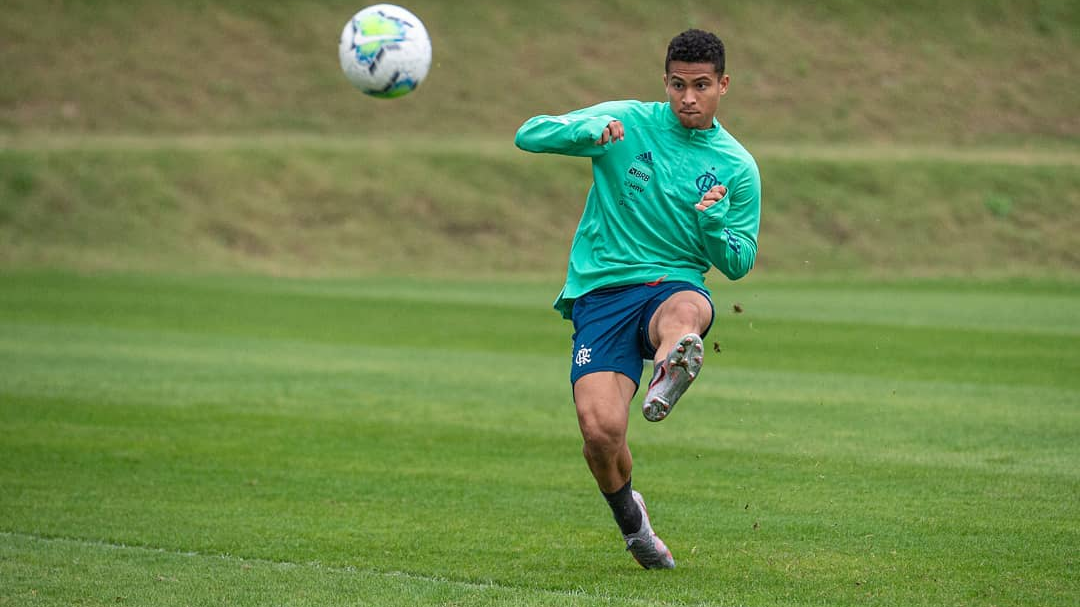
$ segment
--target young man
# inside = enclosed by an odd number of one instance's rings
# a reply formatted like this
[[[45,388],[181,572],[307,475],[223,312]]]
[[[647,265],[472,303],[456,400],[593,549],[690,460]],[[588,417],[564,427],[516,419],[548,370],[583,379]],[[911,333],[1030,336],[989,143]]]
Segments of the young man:
[[[729,87],[723,43],[715,35],[691,28],[670,40],[663,77],[669,102],[612,101],[559,116],[536,116],[526,121],[517,132],[515,144],[525,151],[591,157],[594,180],[572,245],[566,282],[554,305],[575,326],[571,379],[586,462],[612,510],[631,555],[645,568],[674,568],[671,552],[653,531],[641,495],[631,487],[632,457],[626,442],[629,406],[637,390],[644,358],[654,360],[654,372],[643,402],[643,414],[649,421],[663,421],[700,371],[704,356],[702,339],[712,324],[715,312],[703,279],[712,264],[733,281],[749,273],[756,257],[760,210],[760,178],[754,159],[714,118],[718,103]]]

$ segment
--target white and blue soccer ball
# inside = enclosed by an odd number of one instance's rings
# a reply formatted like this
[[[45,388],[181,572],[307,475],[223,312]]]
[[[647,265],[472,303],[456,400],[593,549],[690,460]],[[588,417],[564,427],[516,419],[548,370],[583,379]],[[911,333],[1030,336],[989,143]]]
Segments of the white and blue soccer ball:
[[[429,35],[423,23],[410,11],[394,4],[376,4],[360,10],[346,23],[340,38],[339,55],[342,70],[349,82],[368,95],[383,98],[393,98],[403,96],[414,90],[425,79],[431,64],[432,50]]]

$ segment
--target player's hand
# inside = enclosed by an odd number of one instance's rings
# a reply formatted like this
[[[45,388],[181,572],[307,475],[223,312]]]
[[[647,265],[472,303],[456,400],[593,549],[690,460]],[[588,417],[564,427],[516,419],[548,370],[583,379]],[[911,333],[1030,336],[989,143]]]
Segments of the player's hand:
[[[625,132],[623,124],[618,120],[612,120],[605,128],[600,137],[595,143],[597,146],[601,146],[611,142],[624,140]]]
[[[725,197],[727,193],[727,187],[721,184],[718,184],[707,191],[699,202],[694,207],[701,212],[710,207]]]

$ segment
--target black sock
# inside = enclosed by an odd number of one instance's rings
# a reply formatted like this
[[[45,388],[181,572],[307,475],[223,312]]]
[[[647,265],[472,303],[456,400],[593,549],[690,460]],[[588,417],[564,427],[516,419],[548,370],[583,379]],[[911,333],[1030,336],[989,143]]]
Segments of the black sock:
[[[618,526],[624,535],[630,535],[640,530],[642,523],[642,514],[632,495],[631,481],[629,480],[622,488],[613,493],[602,493],[611,508]]]

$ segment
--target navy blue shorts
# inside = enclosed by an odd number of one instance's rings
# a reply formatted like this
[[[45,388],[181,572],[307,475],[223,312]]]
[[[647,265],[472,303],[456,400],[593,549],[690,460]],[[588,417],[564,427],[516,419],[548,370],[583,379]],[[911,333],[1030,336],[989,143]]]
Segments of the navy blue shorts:
[[[708,292],[688,282],[674,281],[655,284],[643,284],[597,289],[575,300],[572,315],[572,321],[575,329],[570,378],[572,386],[583,375],[601,371],[613,371],[628,376],[637,386],[641,378],[644,360],[652,360],[656,352],[649,339],[648,330],[652,316],[663,302],[676,293],[689,290],[701,293],[711,302]],[[702,335],[703,338],[713,323],[710,319],[710,324]]]

